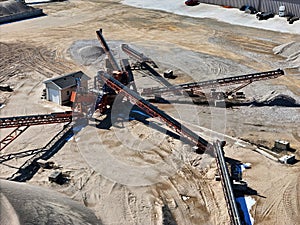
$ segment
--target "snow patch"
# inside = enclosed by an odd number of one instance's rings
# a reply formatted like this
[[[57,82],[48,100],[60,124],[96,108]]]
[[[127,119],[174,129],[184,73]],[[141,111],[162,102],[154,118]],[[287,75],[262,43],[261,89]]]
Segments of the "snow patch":
[[[273,18],[265,21],[259,21],[254,15],[248,14],[235,8],[226,9],[220,6],[202,3],[199,5],[192,7],[187,6],[184,4],[184,0],[177,1],[171,0],[146,0],[142,1],[138,0],[124,0],[120,3],[127,5],[140,8],[152,9],[156,10],[160,10],[184,16],[187,16],[199,18],[210,18],[232,24],[257,28],[276,31],[287,33],[291,33],[300,34],[300,23],[290,24],[287,23],[286,18],[282,18],[277,15]]]

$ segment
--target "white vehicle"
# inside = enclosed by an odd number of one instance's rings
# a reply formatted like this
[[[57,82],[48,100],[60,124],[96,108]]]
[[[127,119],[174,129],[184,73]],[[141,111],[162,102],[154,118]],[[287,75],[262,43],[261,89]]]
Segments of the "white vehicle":
[[[279,9],[279,14],[278,12],[279,17],[284,17],[285,15],[285,6],[280,6]]]

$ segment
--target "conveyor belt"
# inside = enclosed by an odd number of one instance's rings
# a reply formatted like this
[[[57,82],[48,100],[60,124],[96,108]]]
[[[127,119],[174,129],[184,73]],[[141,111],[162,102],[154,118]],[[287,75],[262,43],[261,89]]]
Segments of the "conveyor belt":
[[[28,126],[19,126],[21,127],[17,127],[10,133],[4,138],[0,141],[0,151],[1,151],[13,141],[24,132],[30,127]]]
[[[224,156],[223,149],[220,142],[216,141],[213,145],[214,147],[214,151],[216,155],[216,161],[219,172],[219,174],[221,178],[222,185],[228,210],[232,225],[242,225],[241,219],[238,211],[235,199],[233,192],[232,186],[228,170],[226,164]]]
[[[201,82],[196,82],[177,85],[171,86],[173,87],[151,88],[143,89],[142,94],[145,95],[150,95],[162,93],[178,91],[182,91],[195,90],[205,88],[213,88],[221,86],[226,86],[238,84],[249,84],[255,81],[271,79],[277,78],[278,77],[284,75],[284,71],[280,69],[276,70],[264,72],[263,72],[237,76],[218,79],[205,81]]]
[[[134,49],[130,47],[126,44],[122,44],[122,50],[131,57],[136,60],[140,63],[140,67],[145,70],[149,71],[150,75],[152,76],[162,84],[167,87],[169,87],[174,86],[170,83],[154,69],[152,68],[158,68],[158,67],[154,62],[153,60],[148,57],[147,57],[142,53],[141,53]],[[152,66],[149,65],[151,64]]]
[[[124,52],[132,58],[141,63],[144,62],[150,63],[153,67],[158,68],[158,67],[152,59],[146,56],[142,53],[141,53],[134,49],[130,47],[126,44],[122,44],[121,47]]]
[[[155,70],[146,62],[142,62],[141,64],[143,68],[149,71],[151,75],[152,76],[159,82],[165,86],[166,87],[172,87],[174,86],[170,83],[162,76]]]
[[[150,103],[142,98],[141,96],[130,89],[109,75],[102,71],[98,71],[100,76],[107,85],[118,93],[121,93],[129,99],[140,108],[153,117],[157,117],[164,122],[171,128],[184,137],[188,139],[198,147],[198,153],[204,153],[208,148],[212,147],[208,142],[180,123],[173,118]]]
[[[121,68],[120,67],[113,56],[108,45],[107,44],[102,34],[102,29],[98,30],[100,31],[96,31],[96,32],[98,39],[100,42],[104,50],[107,55],[110,62],[113,68],[113,70],[117,71],[121,71]]]
[[[121,47],[123,51],[131,57],[138,61],[143,62],[152,61],[152,60],[144,55],[144,54],[137,51],[130,47],[126,44],[122,44]]]
[[[28,126],[37,125],[47,124],[62,123],[70,123],[72,120],[72,112],[71,111],[67,112],[55,113],[50,114],[38,115],[20,116],[16,117],[12,117],[0,118],[0,129],[3,128],[16,128],[4,138],[0,141],[0,151],[1,151],[25,131],[30,127]]]
[[[72,118],[72,112],[70,111],[68,112],[53,113],[49,114],[37,115],[22,116],[12,117],[0,118],[0,129],[3,128],[8,128],[26,126],[39,125],[43,124],[64,123],[71,122]]]
[[[68,123],[68,124],[64,126],[62,130],[53,138],[48,142],[46,146],[38,150],[34,150],[31,152],[32,157],[31,157],[23,163],[15,173],[8,178],[6,179],[9,180],[23,182],[32,178],[39,168],[39,167],[36,161],[40,159],[47,160],[59,151],[61,148],[67,141],[68,136],[73,135],[73,127],[72,123]],[[29,156],[30,152],[27,152],[27,156]],[[1,158],[0,156],[0,162],[1,160],[2,156]],[[15,156],[10,156],[13,157]]]

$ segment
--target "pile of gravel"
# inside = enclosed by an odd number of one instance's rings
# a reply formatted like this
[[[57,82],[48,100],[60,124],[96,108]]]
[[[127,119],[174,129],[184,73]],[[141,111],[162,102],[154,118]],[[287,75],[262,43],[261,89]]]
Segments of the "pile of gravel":
[[[78,51],[78,53],[82,60],[85,64],[89,64],[95,61],[104,53],[102,48],[98,46],[87,46],[80,48]]]
[[[97,40],[81,40],[73,43],[69,49],[69,52],[72,58],[78,63],[82,65],[87,66],[99,63],[102,61],[105,56],[105,53],[103,49]]]
[[[5,16],[12,15],[12,14],[24,12],[28,11],[35,10],[34,8],[26,5],[20,2],[17,2],[13,0],[7,0],[9,1],[0,2],[0,16]]]
[[[286,58],[285,64],[284,67],[289,68],[295,68],[299,70],[300,72],[300,42],[291,42],[275,47],[273,50],[274,54],[277,54],[285,58]]]
[[[1,2],[0,3],[0,24],[10,22],[12,22],[24,19],[31,18],[44,15],[43,10],[41,9],[36,8],[28,6],[26,4],[12,0]]]

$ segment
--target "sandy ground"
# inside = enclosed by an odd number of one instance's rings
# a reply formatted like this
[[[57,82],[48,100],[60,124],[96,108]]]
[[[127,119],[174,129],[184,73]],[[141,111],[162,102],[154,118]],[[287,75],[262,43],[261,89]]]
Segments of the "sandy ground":
[[[87,58],[90,52],[83,49],[98,46],[95,31],[101,27],[117,59],[126,56],[118,50],[120,43],[126,43],[143,52],[158,64],[162,73],[166,69],[172,69],[179,77],[170,83],[188,82],[283,68],[287,75],[273,80],[254,83],[243,90],[249,97],[262,98],[274,91],[288,95],[299,101],[300,92],[299,67],[297,52],[278,51],[278,46],[293,42],[299,42],[299,34],[278,32],[234,25],[207,18],[197,18],[123,5],[115,1],[75,1],[70,1],[36,5],[48,15],[43,17],[2,25],[0,27],[1,84],[10,84],[15,92],[1,92],[1,103],[5,105],[1,110],[1,116],[48,113],[67,109],[41,100],[43,80],[70,72],[82,70],[92,78],[98,69],[103,68],[103,55],[99,59],[92,54]],[[81,131],[51,158],[70,178],[69,182],[63,185],[48,183],[48,176],[52,171],[47,169],[38,171],[28,183],[45,187],[62,193],[90,208],[104,224],[230,224],[222,189],[221,183],[214,180],[216,166],[213,159],[206,155],[197,155],[191,151],[190,147],[173,136],[166,135],[166,130],[159,130],[156,126],[167,128],[154,118],[152,128],[138,121],[118,121],[109,129],[100,129],[93,123]],[[187,104],[175,103],[170,105],[158,104],[160,108],[182,121],[193,130],[209,140],[220,138],[229,141],[225,151],[228,157],[245,162],[251,162],[253,168],[244,172],[244,178],[250,186],[260,194],[255,197],[256,202],[251,211],[255,224],[295,224],[299,221],[300,196],[299,183],[299,164],[287,166],[271,161],[255,152],[250,144],[244,147],[237,145],[239,138],[271,147],[276,139],[283,139],[290,142],[292,148],[300,149],[299,108],[274,106],[258,107],[236,107],[229,109],[216,108]],[[58,133],[63,125],[46,125],[31,128],[9,146],[1,152],[2,156],[16,152],[41,148]],[[28,158],[14,158],[0,164],[1,169],[0,178],[9,178]],[[143,74],[136,72],[135,76],[138,88],[161,85]],[[1,138],[10,131],[2,130]],[[299,159],[299,151],[296,155]]]

